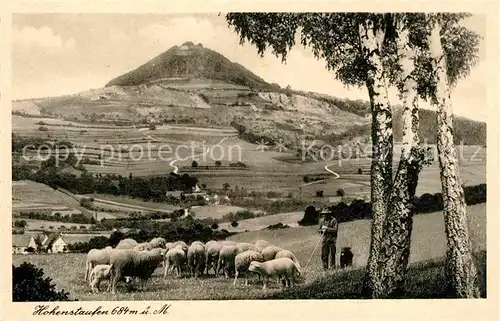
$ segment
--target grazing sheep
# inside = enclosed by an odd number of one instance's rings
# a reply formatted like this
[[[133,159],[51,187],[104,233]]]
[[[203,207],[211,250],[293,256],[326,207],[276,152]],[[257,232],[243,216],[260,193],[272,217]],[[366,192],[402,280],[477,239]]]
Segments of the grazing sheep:
[[[206,257],[205,262],[207,276],[209,273],[210,269],[214,268],[215,276],[218,276],[217,265],[219,257],[219,253],[223,246],[222,244],[216,242],[212,243],[208,242],[206,246],[205,247],[205,253]]]
[[[222,247],[219,253],[219,257],[217,267],[217,275],[221,268],[224,272],[225,277],[228,278],[229,276],[230,271],[234,271],[234,262],[236,255],[240,253],[240,251],[237,246],[233,245],[227,245]]]
[[[193,242],[189,248],[187,252],[188,266],[190,270],[190,274],[196,278],[201,274],[203,274],[205,262],[205,251],[204,247],[201,242]]]
[[[284,257],[263,262],[252,261],[248,269],[249,271],[254,272],[260,274],[263,278],[263,289],[266,289],[267,285],[267,279],[270,278],[278,278],[276,279],[284,278],[285,282],[285,286],[294,286],[296,277],[300,276],[301,272],[299,266],[289,258]]]
[[[235,278],[233,284],[235,286],[239,275],[242,273],[245,275],[245,285],[248,285],[248,268],[253,261],[264,262],[264,258],[263,258],[262,254],[256,251],[249,250],[240,253],[236,255],[235,260]]]
[[[137,278],[142,281],[142,287],[144,287],[147,281],[151,276],[162,261],[164,257],[162,252],[160,249],[156,249],[149,251],[137,251],[129,249],[123,249],[121,250],[114,250],[110,258],[110,263],[112,266],[110,280],[110,292],[115,295],[116,291],[116,286],[119,280],[127,276],[134,278]]]
[[[260,251],[258,252],[262,252],[262,250],[268,246],[273,245],[267,241],[263,240],[257,240],[254,244],[256,248]]]
[[[133,249],[139,251],[143,251],[147,250],[148,251],[153,249],[149,242],[144,242],[136,245]]]
[[[298,260],[294,254],[291,251],[284,249],[277,253],[275,257],[276,259],[279,258],[285,257],[290,258],[293,262],[297,264],[300,269],[300,265]]]
[[[191,245],[196,244],[198,244],[204,247],[205,245],[203,242],[199,241],[195,241],[191,243]]]
[[[289,258],[295,263],[296,263],[300,270],[300,265],[296,257],[291,251],[284,249],[277,253],[275,257],[276,259],[279,258],[285,257]],[[278,284],[281,280],[281,278],[278,278]]]
[[[340,254],[340,267],[343,268],[347,267],[348,266],[352,266],[353,260],[353,254],[350,247],[343,247]]]
[[[92,270],[89,278],[90,284],[91,289],[93,293],[98,293],[99,291],[99,287],[100,283],[104,280],[109,280],[110,278],[110,271],[112,267],[111,265],[107,264],[100,264],[95,266]]]
[[[252,251],[256,251],[260,252],[256,246],[254,244],[242,242],[243,243],[237,243],[237,245],[236,245],[240,250],[242,252],[250,250]]]
[[[181,241],[177,241],[173,243],[173,248],[178,247],[178,246],[182,248],[185,253],[186,251],[186,254],[188,250],[188,246],[185,242]]]
[[[173,242],[169,242],[165,244],[165,248],[168,250],[173,249],[175,247]]]
[[[149,243],[152,249],[157,248],[166,248],[166,241],[164,238],[160,237],[155,237],[157,238],[153,238]]]
[[[261,253],[263,256],[265,261],[268,261],[274,259],[277,253],[282,250],[282,248],[272,245],[264,248]]]
[[[180,248],[173,248],[166,253],[164,257],[164,278],[166,278],[167,273],[171,270],[175,269],[177,273],[177,277],[182,277],[182,270],[187,261],[185,252]]]
[[[103,249],[92,249],[88,252],[87,256],[85,274],[85,280],[90,282],[90,275],[94,266],[101,264],[109,264],[110,260],[111,252],[112,254],[113,250],[111,247],[107,247]]]
[[[212,245],[213,244],[218,244],[219,242],[215,240],[210,240],[212,241],[208,241],[205,245],[205,247],[208,247]]]
[[[138,246],[138,242],[133,239],[129,238],[128,238],[121,240],[115,248],[116,249],[133,249],[137,244]]]

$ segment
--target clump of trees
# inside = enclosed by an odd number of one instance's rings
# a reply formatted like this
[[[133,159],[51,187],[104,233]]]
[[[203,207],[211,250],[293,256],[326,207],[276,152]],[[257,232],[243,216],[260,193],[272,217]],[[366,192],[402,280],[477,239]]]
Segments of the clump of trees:
[[[12,300],[15,302],[31,302],[62,301],[74,301],[70,299],[69,292],[63,290],[57,291],[55,285],[50,277],[45,277],[43,269],[39,268],[32,264],[27,262],[24,262],[17,267],[12,264]]]
[[[444,13],[228,13],[225,19],[239,36],[242,44],[247,41],[256,47],[259,54],[263,56],[269,47],[273,54],[285,61],[289,50],[295,45],[296,33],[299,29],[301,44],[311,48],[315,57],[324,60],[337,79],[349,86],[366,87],[370,98],[372,143],[373,148],[371,174],[372,236],[363,295],[375,298],[400,297],[404,291],[414,211],[413,204],[419,173],[430,161],[420,144],[418,106],[419,99],[427,100],[437,108],[437,144],[439,155],[446,227],[445,232],[448,239],[446,270],[449,294],[455,297],[479,297],[477,274],[473,261],[468,234],[464,193],[460,183],[457,158],[454,150],[452,114],[450,92],[457,80],[468,75],[472,66],[477,62],[479,35],[458,23],[469,14]],[[403,102],[402,127],[402,149],[397,172],[393,176],[393,114],[388,93],[389,83],[397,88]]]

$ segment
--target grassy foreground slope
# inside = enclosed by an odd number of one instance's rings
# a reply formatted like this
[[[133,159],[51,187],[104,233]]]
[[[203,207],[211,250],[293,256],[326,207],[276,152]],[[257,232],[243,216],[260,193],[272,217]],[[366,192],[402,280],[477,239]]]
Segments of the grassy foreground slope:
[[[156,270],[144,291],[128,292],[122,287],[118,295],[111,295],[107,293],[91,294],[83,278],[86,254],[13,255],[13,264],[17,265],[26,260],[43,268],[47,276],[51,277],[58,286],[70,292],[72,296],[84,300],[204,300],[278,298],[340,298],[359,297],[359,286],[363,273],[362,269],[367,257],[370,236],[369,221],[341,223],[338,247],[352,245],[355,256],[355,266],[350,270],[333,272],[325,277],[321,267],[319,250],[314,255],[306,269],[307,262],[320,236],[316,232],[317,227],[299,227],[272,231],[268,230],[244,233],[230,237],[234,240],[252,242],[258,239],[265,239],[277,245],[290,250],[295,253],[303,268],[304,282],[295,289],[283,292],[273,283],[267,292],[262,292],[261,285],[252,279],[248,288],[241,283],[236,286],[232,286],[232,279],[205,277],[200,279],[163,277],[161,268]],[[413,234],[410,262],[420,264],[413,267],[410,273],[410,295],[417,297],[442,296],[443,272],[441,260],[445,252],[444,225],[441,212],[416,216]],[[486,204],[469,206],[469,225],[474,252],[479,253],[478,260],[485,269],[485,255],[480,253],[486,249]],[[431,260],[431,263],[420,263]]]

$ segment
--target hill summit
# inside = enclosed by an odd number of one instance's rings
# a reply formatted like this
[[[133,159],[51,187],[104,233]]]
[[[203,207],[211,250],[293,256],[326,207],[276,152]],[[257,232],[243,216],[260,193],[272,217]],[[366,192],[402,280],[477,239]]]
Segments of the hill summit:
[[[188,41],[179,46],[174,46],[161,54],[135,69],[113,79],[106,84],[106,87],[113,86],[133,86],[182,78],[194,78],[218,80],[224,82],[253,88],[257,90],[270,89],[272,86],[262,79],[238,63],[232,62],[221,54],[205,47],[200,43],[196,45],[192,41]]]

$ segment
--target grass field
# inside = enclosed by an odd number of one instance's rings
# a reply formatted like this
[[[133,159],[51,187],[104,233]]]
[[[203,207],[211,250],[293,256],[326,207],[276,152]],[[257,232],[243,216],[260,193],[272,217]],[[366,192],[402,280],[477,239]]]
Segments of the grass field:
[[[117,196],[113,195],[95,194],[83,194],[76,197],[90,197],[94,198],[94,204],[99,207],[103,207],[116,208],[119,210],[130,211],[134,210],[155,211],[160,211],[169,212],[173,210],[178,209],[179,207],[169,204],[164,203],[146,202],[127,196],[121,195]]]
[[[228,214],[232,212],[234,214],[239,211],[245,210],[244,208],[236,206],[222,205],[213,206],[207,205],[209,206],[201,206],[192,208],[192,212],[194,212],[196,218],[210,218],[219,219]]]
[[[206,277],[198,280],[186,278],[176,279],[169,276],[165,279],[161,276],[161,269],[157,269],[144,291],[126,292],[122,287],[120,294],[112,295],[105,293],[91,294],[83,279],[85,254],[55,254],[51,255],[13,255],[13,264],[17,265],[24,261],[31,262],[43,268],[47,276],[52,278],[59,288],[63,288],[81,300],[186,300],[221,299],[249,299],[263,296],[260,286],[253,281],[247,288],[242,284],[233,287],[232,281],[221,278]],[[326,277],[321,268],[319,251],[315,253],[307,269],[306,264],[319,238],[316,225],[309,227],[299,227],[270,231],[257,231],[239,234],[229,238],[236,241],[251,242],[260,239],[265,239],[283,248],[293,251],[300,262],[304,273],[304,283],[296,291],[303,291],[302,296],[312,295],[311,286],[317,286],[318,278]],[[444,235],[444,224],[441,212],[416,216],[412,236],[410,262],[414,263],[441,258],[445,253],[446,241]],[[340,224],[337,248],[344,246],[351,246],[355,257],[353,269],[363,267],[367,261],[370,230],[370,221],[364,220]],[[479,252],[486,249],[486,204],[469,206],[469,226],[474,251]],[[340,289],[346,292],[357,290],[355,283],[359,276],[345,276],[345,272],[328,272],[334,274],[329,277],[341,282]],[[275,283],[264,295],[278,295],[279,289]],[[414,282],[423,282],[424,278],[418,277]],[[435,265],[425,267],[425,269],[435,269]]]

